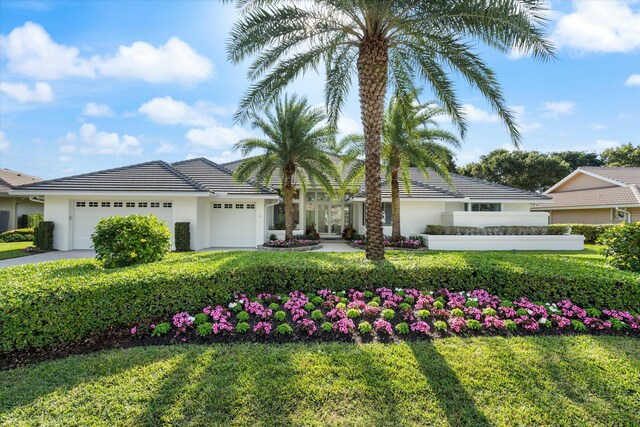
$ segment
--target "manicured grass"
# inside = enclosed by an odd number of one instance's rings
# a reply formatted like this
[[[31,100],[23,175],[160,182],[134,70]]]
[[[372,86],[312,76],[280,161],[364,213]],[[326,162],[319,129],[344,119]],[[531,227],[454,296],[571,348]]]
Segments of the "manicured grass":
[[[396,344],[299,344],[277,345],[249,344],[199,346],[195,345],[137,348],[79,356],[0,373],[0,419],[3,425],[20,426],[53,425],[131,426],[162,425],[311,425],[402,426],[449,425],[453,426],[572,425],[640,425],[640,340],[620,337],[552,337],[447,339]]]
[[[0,260],[20,257],[30,255],[23,250],[29,246],[33,246],[33,242],[13,242],[11,243],[0,243]]]

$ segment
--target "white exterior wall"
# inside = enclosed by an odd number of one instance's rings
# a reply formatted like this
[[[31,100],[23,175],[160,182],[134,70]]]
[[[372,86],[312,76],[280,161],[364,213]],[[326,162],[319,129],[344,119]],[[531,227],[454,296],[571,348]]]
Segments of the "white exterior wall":
[[[15,198],[11,197],[0,197],[0,211],[8,211],[9,213],[8,221],[7,230],[11,230],[16,228],[17,224],[15,212]]]
[[[430,235],[422,234],[430,250],[460,251],[465,250],[483,251],[506,250],[584,250],[584,236],[578,235],[552,235],[508,236],[503,235],[497,236],[491,236],[481,235],[475,236],[471,235],[467,236],[449,235]]]
[[[406,200],[401,200],[400,205],[401,229],[401,234],[406,237],[423,233],[427,224],[440,224],[442,214],[445,210],[445,202],[433,202]],[[355,203],[360,206],[354,211],[357,216],[354,217],[358,225],[356,228],[359,234],[366,234],[366,228],[362,223],[362,209],[364,209],[364,203]],[[392,226],[383,226],[383,233],[390,237],[392,230]]]
[[[531,204],[529,203],[502,203],[502,211],[505,212],[530,212]]]
[[[546,226],[549,222],[549,214],[545,212],[513,211],[491,212],[480,212],[458,211],[456,212],[446,212],[442,213],[441,224],[449,226],[467,226],[476,227],[499,226]],[[440,222],[435,222],[431,224],[437,224]]]
[[[54,249],[61,250],[69,250],[71,247],[71,219],[70,200],[68,196],[45,196],[44,217],[44,221],[52,221],[54,224],[54,236],[53,243]]]
[[[197,199],[197,223],[190,224],[191,238],[191,249],[198,250],[206,248],[211,246],[210,242],[211,230],[211,222],[212,208],[211,199],[207,197],[202,197]]]

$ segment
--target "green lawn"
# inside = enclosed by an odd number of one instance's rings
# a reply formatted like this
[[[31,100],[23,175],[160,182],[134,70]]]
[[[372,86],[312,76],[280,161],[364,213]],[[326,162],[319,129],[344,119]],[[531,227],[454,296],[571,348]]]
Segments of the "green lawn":
[[[29,246],[33,246],[33,242],[13,242],[11,243],[0,243],[0,260],[20,257],[30,255],[23,250]]]
[[[481,338],[466,339],[460,338],[392,344],[295,344],[279,345],[247,344],[202,346],[194,345],[121,349],[79,356],[0,373],[0,422],[6,426],[53,425],[76,426],[236,425],[241,426],[283,425],[388,426],[578,425],[601,426],[640,425],[640,340],[621,337],[575,336],[571,337]]]

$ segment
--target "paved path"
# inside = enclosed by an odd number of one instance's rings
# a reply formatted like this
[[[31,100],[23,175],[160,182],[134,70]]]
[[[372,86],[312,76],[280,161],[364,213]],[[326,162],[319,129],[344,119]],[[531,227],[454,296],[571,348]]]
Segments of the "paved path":
[[[343,242],[328,242],[324,241],[326,242],[322,242],[323,248],[312,252],[359,252],[360,250],[354,248]]]
[[[22,257],[3,260],[0,260],[0,268],[21,265],[38,263],[50,261],[68,259],[91,258],[95,258],[95,252],[92,250],[73,250],[69,251],[57,251],[40,254],[30,255]]]

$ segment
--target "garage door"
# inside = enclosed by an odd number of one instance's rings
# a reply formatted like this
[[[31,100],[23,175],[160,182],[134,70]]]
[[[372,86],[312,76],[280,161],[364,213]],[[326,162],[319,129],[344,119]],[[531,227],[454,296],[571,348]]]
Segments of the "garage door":
[[[237,202],[231,203],[213,203],[212,226],[212,246],[217,247],[256,247],[256,230],[255,203]]]
[[[72,229],[72,249],[90,249],[92,245],[91,234],[94,232],[95,226],[102,218],[113,216],[124,216],[133,214],[146,215],[154,215],[168,225],[170,231],[173,233],[173,203],[170,201],[120,201],[116,200],[104,201],[79,200],[73,203]]]

